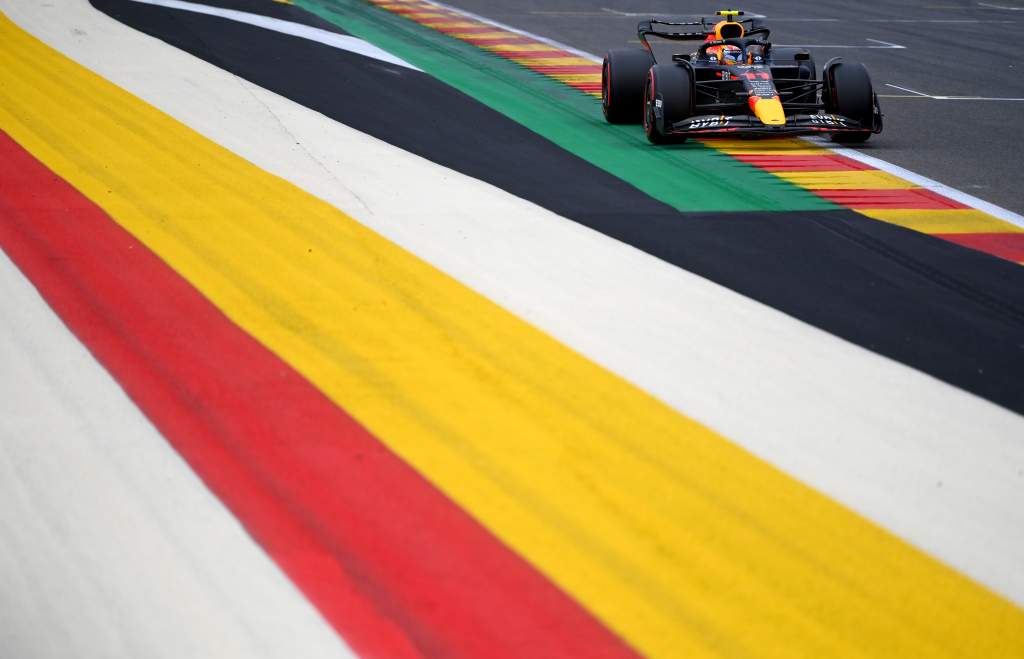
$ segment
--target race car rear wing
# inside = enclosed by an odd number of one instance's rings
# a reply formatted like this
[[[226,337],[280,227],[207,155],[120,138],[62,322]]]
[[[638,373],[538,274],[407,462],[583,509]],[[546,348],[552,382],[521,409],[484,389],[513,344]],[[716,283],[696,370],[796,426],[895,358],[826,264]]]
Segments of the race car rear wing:
[[[674,41],[704,40],[712,29],[703,18],[700,22],[673,22],[653,19],[642,21],[637,25],[638,36],[641,42],[646,46],[648,36],[654,36]],[[701,31],[691,31],[687,32],[661,28],[656,26],[666,26],[670,28],[685,27],[700,27]]]
[[[637,27],[638,37],[641,43],[650,52],[651,47],[647,40],[648,35],[672,41],[689,41],[704,40],[710,35],[715,33],[714,26],[705,19],[695,22],[673,22],[653,18],[648,20],[640,22]],[[755,34],[763,34],[766,40],[770,31],[754,18],[737,21],[743,24],[745,36],[749,37]],[[699,27],[701,31],[682,31],[670,29],[679,27]],[[658,26],[665,26],[669,29],[665,29]]]

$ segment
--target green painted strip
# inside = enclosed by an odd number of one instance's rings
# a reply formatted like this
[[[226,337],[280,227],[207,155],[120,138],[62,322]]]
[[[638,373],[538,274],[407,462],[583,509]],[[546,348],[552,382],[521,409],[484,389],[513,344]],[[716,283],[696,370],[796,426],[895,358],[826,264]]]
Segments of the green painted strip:
[[[471,96],[598,167],[626,181],[655,198],[682,211],[723,211],[816,210],[833,209],[837,206],[789,182],[697,142],[661,148],[648,144],[638,126],[610,126],[604,120],[597,100],[552,79],[398,15],[357,0],[294,0],[295,4],[408,61],[455,88]]]

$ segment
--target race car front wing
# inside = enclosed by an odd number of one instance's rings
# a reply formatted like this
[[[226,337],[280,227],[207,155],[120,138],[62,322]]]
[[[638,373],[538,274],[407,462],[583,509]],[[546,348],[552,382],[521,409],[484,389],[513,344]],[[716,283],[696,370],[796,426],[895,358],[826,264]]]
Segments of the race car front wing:
[[[749,135],[776,136],[782,134],[798,135],[803,134],[850,132],[880,132],[880,126],[865,126],[855,120],[836,114],[798,114],[787,116],[785,125],[765,125],[756,117],[749,115],[710,115],[691,117],[675,123],[671,126],[670,135],[703,135],[707,136],[744,134]]]

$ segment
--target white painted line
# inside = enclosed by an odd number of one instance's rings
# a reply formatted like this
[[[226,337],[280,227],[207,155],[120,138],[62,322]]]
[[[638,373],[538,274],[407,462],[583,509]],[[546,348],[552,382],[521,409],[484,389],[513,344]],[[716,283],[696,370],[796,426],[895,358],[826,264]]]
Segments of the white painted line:
[[[920,23],[941,24],[950,23],[954,24],[959,23],[978,23],[989,22],[976,19],[887,19],[857,19],[862,22],[873,23],[912,23],[916,24]]]
[[[871,38],[866,38],[867,41],[879,44],[884,48],[897,49],[906,49],[906,47],[901,45]]]
[[[419,71],[417,67],[361,39],[293,22],[241,11],[210,6],[177,0],[132,0],[138,3],[174,9],[223,18],[292,36],[298,37],[388,63]]]
[[[408,153],[338,123],[125,26],[92,9],[86,0],[67,0],[49,9],[17,0],[0,0],[2,10],[40,39],[255,164],[334,204],[367,226],[579,352],[796,477],[850,507],[1019,604],[1024,603],[1024,572],[1019,567],[1024,544],[1024,508],[1018,504],[1024,460],[1024,418],[905,366],[854,345],[491,186]],[[160,76],[139,76],[139,70],[168,72]],[[87,36],[73,36],[71,26],[80,28]]]
[[[887,83],[886,82],[886,86],[893,88],[913,94],[922,97],[932,98],[930,95],[907,88]]]
[[[919,97],[935,100],[954,100],[977,101],[990,101],[1019,102],[1024,101],[1024,98],[1016,97],[991,97],[969,96],[958,96],[936,95],[927,94],[886,82],[886,86],[913,94]]]
[[[773,44],[774,46],[783,47],[817,48],[820,49],[906,49],[906,47],[901,45],[874,39],[865,39],[867,41],[882,45],[863,45],[865,46],[851,45],[821,44]]]
[[[651,18],[666,17],[672,16],[674,20],[680,18],[712,18],[707,14],[681,14],[662,11],[649,11],[645,12],[633,11],[628,12],[609,8],[602,8],[602,11],[615,16]],[[765,15],[752,13],[745,13],[743,18],[765,18]]]
[[[998,97],[963,96],[932,96],[931,98],[938,100],[952,100],[975,101],[989,101],[1012,102],[1019,102],[1024,101],[1024,98]]]
[[[988,3],[980,2],[977,4],[982,7],[1002,10],[1013,11],[1024,11],[1024,7],[1012,7],[992,4]]]

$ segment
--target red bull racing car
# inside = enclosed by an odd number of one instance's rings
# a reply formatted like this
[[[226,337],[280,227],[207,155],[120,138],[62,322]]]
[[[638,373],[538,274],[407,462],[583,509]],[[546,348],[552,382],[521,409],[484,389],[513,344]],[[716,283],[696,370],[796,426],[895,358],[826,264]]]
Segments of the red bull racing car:
[[[882,115],[867,71],[862,64],[833,57],[823,66],[820,78],[813,58],[805,48],[771,47],[769,29],[756,19],[740,19],[742,11],[726,10],[717,12],[721,21],[673,22],[652,19],[640,22],[637,32],[643,48],[620,48],[609,51],[603,61],[602,96],[604,115],[609,123],[642,123],[648,139],[655,144],[684,141],[689,136],[710,136],[827,134],[838,143],[860,143],[882,130]],[[670,42],[702,41],[695,53],[673,54],[671,63],[658,63],[648,37],[656,37]]]

